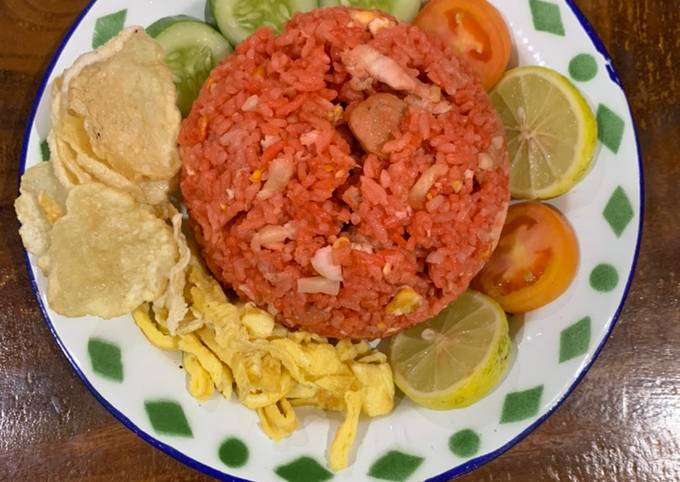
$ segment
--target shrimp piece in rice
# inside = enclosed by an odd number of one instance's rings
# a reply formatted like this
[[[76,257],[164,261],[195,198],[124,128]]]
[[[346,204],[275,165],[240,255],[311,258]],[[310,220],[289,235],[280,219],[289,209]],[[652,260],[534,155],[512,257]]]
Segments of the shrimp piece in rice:
[[[345,66],[352,76],[352,84],[359,90],[366,90],[372,86],[374,80],[381,82],[398,91],[402,91],[412,94],[407,97],[407,101],[412,104],[428,110],[434,113],[444,113],[450,109],[450,105],[441,99],[441,89],[437,86],[429,86],[412,76],[392,58],[381,53],[369,45],[362,44],[344,53],[342,58]]]

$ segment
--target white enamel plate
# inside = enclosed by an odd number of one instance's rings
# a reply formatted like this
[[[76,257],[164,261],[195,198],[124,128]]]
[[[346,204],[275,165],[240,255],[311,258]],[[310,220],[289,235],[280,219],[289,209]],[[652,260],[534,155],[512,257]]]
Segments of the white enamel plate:
[[[342,418],[311,410],[301,414],[301,429],[277,445],[259,430],[257,415],[235,402],[216,397],[204,403],[194,400],[186,390],[179,355],[163,353],[148,343],[129,316],[114,320],[64,318],[51,311],[46,302],[46,282],[32,258],[27,259],[37,298],[51,331],[84,384],[115,417],[148,442],[190,466],[220,479],[303,482],[375,480],[447,480],[484,464],[517,443],[553,412],[581,379],[602,348],[620,312],[634,270],[642,219],[642,172],[633,122],[626,99],[610,60],[599,39],[571,0],[493,0],[511,28],[517,55],[514,61],[521,65],[546,65],[571,78],[584,94],[598,118],[599,144],[594,168],[570,193],[551,202],[569,219],[577,234],[582,252],[576,281],[562,297],[541,310],[530,313],[515,335],[513,355],[507,376],[486,398],[468,408],[442,412],[428,411],[400,398],[393,414],[362,423],[349,469],[333,474],[325,468],[325,450]],[[202,18],[204,0],[97,0],[84,11],[56,53],[37,96],[26,134],[21,171],[43,160],[49,125],[50,85],[53,79],[85,52],[92,50],[93,41],[114,33],[124,25],[148,25],[163,16],[185,14]]]

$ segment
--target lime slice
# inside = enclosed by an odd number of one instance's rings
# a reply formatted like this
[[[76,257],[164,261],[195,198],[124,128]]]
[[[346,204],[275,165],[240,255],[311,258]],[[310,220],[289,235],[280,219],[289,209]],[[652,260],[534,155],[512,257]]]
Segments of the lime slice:
[[[485,396],[498,382],[507,368],[510,345],[506,315],[498,304],[489,297],[474,291],[467,291],[435,317],[396,335],[391,342],[390,359],[396,385],[413,401],[428,408],[442,410],[468,406]]]
[[[491,94],[491,98],[503,121],[507,134],[509,155],[511,160],[510,185],[512,196],[519,199],[546,199],[565,194],[580,180],[589,169],[595,149],[597,136],[597,126],[595,118],[587,102],[578,90],[567,78],[548,68],[532,66],[515,68],[507,72]]]

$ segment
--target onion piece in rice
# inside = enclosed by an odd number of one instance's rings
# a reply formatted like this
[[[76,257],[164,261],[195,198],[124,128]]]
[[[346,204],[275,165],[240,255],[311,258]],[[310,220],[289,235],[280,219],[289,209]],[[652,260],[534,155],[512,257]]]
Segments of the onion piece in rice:
[[[432,264],[440,264],[444,262],[445,258],[445,257],[444,253],[440,250],[436,250],[429,253],[429,254],[426,258],[426,262]]]
[[[261,191],[257,193],[256,200],[264,200],[268,199],[273,195],[277,193],[282,192],[294,174],[295,167],[292,161],[285,158],[280,157],[273,160],[270,166],[267,180]]]
[[[297,280],[297,289],[298,293],[314,294],[318,293],[327,294],[333,296],[337,296],[340,289],[340,282],[331,280],[321,276],[302,278]]]
[[[258,104],[259,98],[257,95],[250,95],[244,102],[241,107],[241,111],[247,112],[252,111],[256,109]]]
[[[488,153],[484,152],[480,153],[479,152],[478,159],[480,169],[485,170],[491,170],[494,168],[494,164],[495,164],[493,159]]]
[[[294,236],[294,231],[292,223],[288,223],[284,226],[276,225],[268,225],[260,229],[251,239],[251,249],[255,252],[260,251],[261,247],[265,247],[280,243],[281,243]]]
[[[426,198],[427,194],[438,178],[447,174],[449,169],[448,165],[442,164],[434,164],[427,169],[420,177],[411,190],[409,194],[409,204],[415,208],[421,208],[423,205]]]
[[[334,264],[332,254],[332,246],[329,245],[317,250],[311,260],[311,263],[314,269],[322,276],[333,281],[343,281],[342,268],[340,265]]]

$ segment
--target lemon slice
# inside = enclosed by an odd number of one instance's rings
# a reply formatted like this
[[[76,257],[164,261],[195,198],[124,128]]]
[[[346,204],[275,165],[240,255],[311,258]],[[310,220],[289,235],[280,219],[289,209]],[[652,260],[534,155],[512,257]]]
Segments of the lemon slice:
[[[597,123],[589,105],[579,91],[567,78],[548,68],[532,66],[515,68],[507,72],[491,94],[491,99],[500,114],[506,129],[509,155],[511,160],[510,185],[512,196],[519,199],[545,199],[562,195],[571,189],[589,169],[596,145],[597,133]]]
[[[390,344],[390,359],[396,385],[413,401],[428,408],[441,410],[464,407],[476,402],[488,393],[500,379],[507,368],[510,345],[506,315],[498,304],[489,297],[474,291],[467,291],[435,317],[396,335]]]

